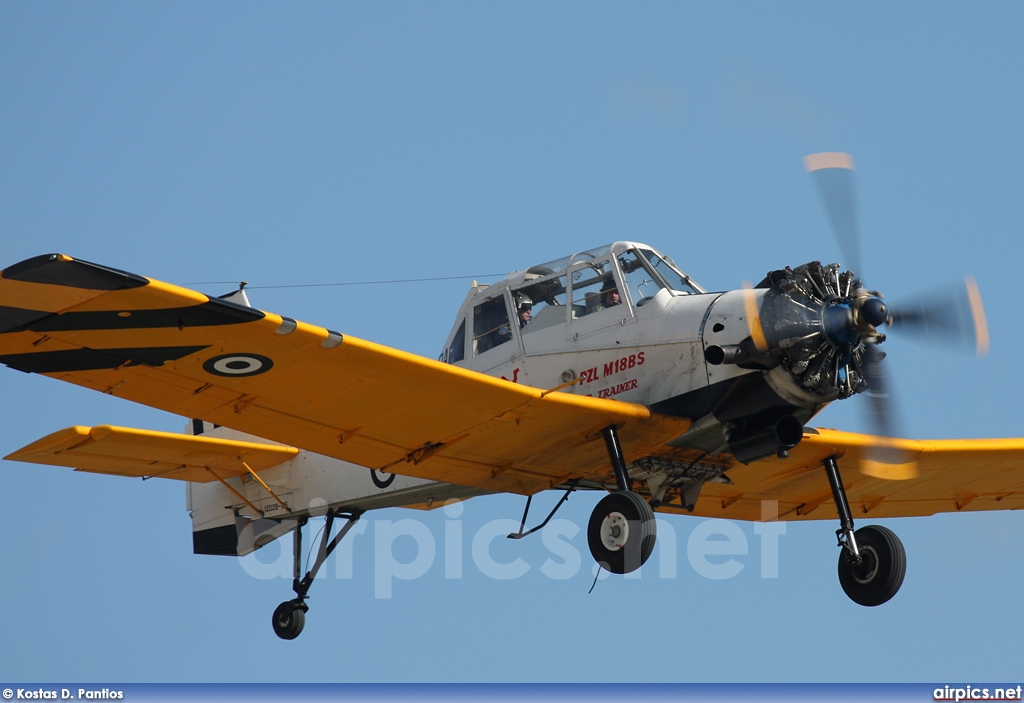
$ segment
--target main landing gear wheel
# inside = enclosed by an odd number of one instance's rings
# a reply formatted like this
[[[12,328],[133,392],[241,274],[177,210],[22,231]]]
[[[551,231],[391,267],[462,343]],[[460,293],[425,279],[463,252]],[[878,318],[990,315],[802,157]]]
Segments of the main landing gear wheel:
[[[282,639],[289,640],[295,639],[304,630],[305,616],[308,607],[302,600],[294,599],[280,604],[274,611],[272,623],[275,634]]]
[[[904,579],[906,567],[906,555],[904,547],[898,536],[886,527],[871,525],[857,529],[854,535],[861,558],[859,562],[848,549],[843,549],[838,562],[838,573],[841,586],[850,599],[863,606],[878,606],[890,600],[898,591]]]
[[[608,495],[599,502],[592,513],[588,527],[588,543],[593,556],[600,566],[611,573],[623,574],[633,572],[645,563],[653,551],[656,538],[656,523],[652,507],[639,495],[631,491],[619,491]]]

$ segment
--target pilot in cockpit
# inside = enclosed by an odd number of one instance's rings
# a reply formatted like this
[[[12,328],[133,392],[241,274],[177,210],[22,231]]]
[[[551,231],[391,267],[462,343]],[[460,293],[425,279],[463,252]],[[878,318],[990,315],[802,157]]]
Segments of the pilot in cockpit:
[[[621,304],[621,297],[614,279],[609,279],[601,286],[601,291],[600,304],[594,308],[595,311],[615,306]]]
[[[517,311],[517,316],[519,323],[520,329],[524,328],[532,318],[532,309],[533,301],[523,293],[518,292],[514,295]]]

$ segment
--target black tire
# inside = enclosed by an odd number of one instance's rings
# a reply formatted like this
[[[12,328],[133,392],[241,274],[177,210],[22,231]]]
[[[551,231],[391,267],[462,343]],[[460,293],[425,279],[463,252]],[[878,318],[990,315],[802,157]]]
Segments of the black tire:
[[[656,539],[656,523],[652,507],[639,495],[630,491],[620,491],[608,495],[599,502],[592,513],[588,527],[588,543],[595,561],[603,568],[611,573],[624,574],[634,571],[644,564],[653,552]]]
[[[902,584],[906,570],[906,553],[902,543],[895,533],[884,526],[870,525],[857,530],[854,534],[862,560],[859,565],[844,547],[839,559],[838,573],[841,586],[848,597],[856,603],[870,607],[883,604],[895,596]]]
[[[303,602],[294,600],[281,603],[274,611],[272,622],[275,634],[281,639],[292,640],[299,636],[304,627],[306,606]]]

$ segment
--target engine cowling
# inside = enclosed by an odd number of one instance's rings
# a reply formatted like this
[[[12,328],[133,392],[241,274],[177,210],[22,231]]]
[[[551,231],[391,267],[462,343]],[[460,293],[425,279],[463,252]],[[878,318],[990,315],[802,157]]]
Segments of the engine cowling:
[[[792,448],[800,441],[803,423],[826,403],[866,391],[873,376],[871,364],[877,363],[881,354],[875,345],[885,339],[876,328],[889,320],[888,307],[879,294],[865,290],[852,272],[842,271],[837,264],[812,263],[772,272],[755,289],[744,292],[742,305],[738,300],[739,292],[726,294],[712,310],[705,325],[704,338],[713,416],[726,425],[729,450],[744,463]],[[743,319],[741,330],[736,328],[736,322]]]

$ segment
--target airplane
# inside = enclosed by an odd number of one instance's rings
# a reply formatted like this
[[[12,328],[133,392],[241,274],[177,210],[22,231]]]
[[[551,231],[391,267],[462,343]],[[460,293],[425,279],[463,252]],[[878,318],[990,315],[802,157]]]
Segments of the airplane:
[[[388,507],[431,508],[500,491],[527,497],[518,539],[543,527],[574,490],[601,493],[589,518],[587,538],[592,557],[607,572],[626,575],[642,567],[655,548],[656,512],[751,521],[838,519],[839,585],[851,600],[868,608],[888,602],[900,590],[906,570],[906,551],[894,531],[879,525],[854,526],[854,515],[881,518],[1024,508],[1024,439],[918,440],[899,438],[887,393],[881,328],[973,340],[980,353],[987,343],[987,328],[976,284],[925,305],[893,306],[849,270],[817,262],[771,271],[758,284],[728,291],[709,292],[657,249],[636,241],[620,241],[513,272],[496,284],[472,284],[436,361],[252,307],[243,286],[220,298],[57,253],[34,257],[0,270],[0,362],[16,370],[43,375],[187,417],[184,434],[102,425],[61,429],[9,454],[5,459],[69,467],[85,472],[186,481],[195,554],[242,556],[291,533],[294,546],[293,598],[278,605],[271,619],[276,636],[293,640],[304,629],[308,592],[324,562],[365,512]],[[848,154],[824,153],[806,157],[807,168],[818,180],[830,218],[850,261],[857,261]],[[859,434],[807,425],[827,404],[859,395],[866,395],[875,432]],[[311,517],[325,515],[326,520],[313,566],[302,573],[303,531]],[[547,490],[565,491],[562,499],[539,525],[526,530],[532,496]]]

